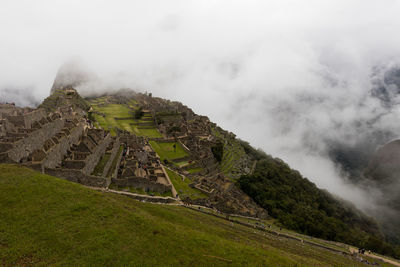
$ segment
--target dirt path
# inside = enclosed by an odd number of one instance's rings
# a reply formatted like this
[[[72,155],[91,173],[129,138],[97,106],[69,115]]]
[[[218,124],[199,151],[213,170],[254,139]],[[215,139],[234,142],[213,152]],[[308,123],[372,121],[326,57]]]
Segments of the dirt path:
[[[400,267],[400,262],[383,257],[372,253],[365,252],[363,255],[362,253],[361,256],[364,255],[372,258],[381,260],[387,263],[391,264],[395,266],[399,266]],[[349,249],[351,254],[355,253],[358,253],[358,248],[352,247],[350,245]]]

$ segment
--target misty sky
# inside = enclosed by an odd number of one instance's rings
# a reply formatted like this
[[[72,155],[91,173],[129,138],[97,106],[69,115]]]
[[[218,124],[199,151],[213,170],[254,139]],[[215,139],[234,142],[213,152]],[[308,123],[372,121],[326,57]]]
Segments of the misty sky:
[[[15,101],[22,106],[40,102],[48,94],[58,69],[65,61],[76,60],[98,75],[103,82],[79,88],[83,93],[104,91],[113,88],[129,87],[141,91],[149,91],[155,95],[183,102],[199,114],[206,115],[221,126],[269,153],[282,158],[317,184],[357,203],[364,199],[363,193],[356,188],[345,186],[345,178],[327,156],[327,141],[340,140],[351,145],[360,136],[374,129],[389,129],[395,133],[398,129],[399,108],[384,109],[381,102],[370,94],[376,80],[381,80],[384,72],[400,63],[400,1],[391,0],[329,1],[321,0],[293,1],[209,0],[88,1],[34,1],[0,0],[0,101]],[[394,93],[394,104],[398,101]]]

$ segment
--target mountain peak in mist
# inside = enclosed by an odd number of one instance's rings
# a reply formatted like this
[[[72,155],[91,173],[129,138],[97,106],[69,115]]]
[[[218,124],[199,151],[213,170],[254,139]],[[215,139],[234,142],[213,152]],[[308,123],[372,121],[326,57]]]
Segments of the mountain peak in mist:
[[[75,88],[94,80],[98,80],[97,76],[86,68],[80,61],[72,60],[74,61],[69,61],[63,64],[59,69],[50,92],[52,94],[57,90],[64,89],[68,87],[72,87]]]

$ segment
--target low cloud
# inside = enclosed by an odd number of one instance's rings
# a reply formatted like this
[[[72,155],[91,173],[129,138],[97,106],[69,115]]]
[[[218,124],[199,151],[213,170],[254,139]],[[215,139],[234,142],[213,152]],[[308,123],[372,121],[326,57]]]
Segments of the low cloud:
[[[399,99],[397,82],[384,77],[400,65],[399,1],[391,1],[297,1],[162,1],[152,0],[144,2],[106,1],[6,1],[0,2],[0,30],[2,34],[0,45],[0,101],[14,100],[21,105],[35,105],[48,95],[59,66],[72,58],[77,59],[98,77],[78,86],[83,94],[101,93],[120,88],[132,88],[139,91],[149,91],[154,95],[180,101],[193,108],[195,112],[209,116],[215,122],[270,154],[282,158],[318,185],[354,202],[360,207],[370,206],[372,201],[364,187],[354,185],[348,180],[351,175],[337,158],[335,149],[361,151],[366,155],[391,139],[398,137]]]

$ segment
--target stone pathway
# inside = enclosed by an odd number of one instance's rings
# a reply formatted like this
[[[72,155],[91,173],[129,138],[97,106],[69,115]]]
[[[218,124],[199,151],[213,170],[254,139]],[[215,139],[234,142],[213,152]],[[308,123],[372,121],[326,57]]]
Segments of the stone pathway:
[[[368,253],[367,251],[363,254],[358,254],[358,248],[353,247],[349,247],[349,250],[351,254],[352,254],[356,253],[362,257],[364,255],[375,259],[382,260],[384,262],[391,264],[395,266],[399,266],[400,267],[400,262],[377,255],[372,253]]]

